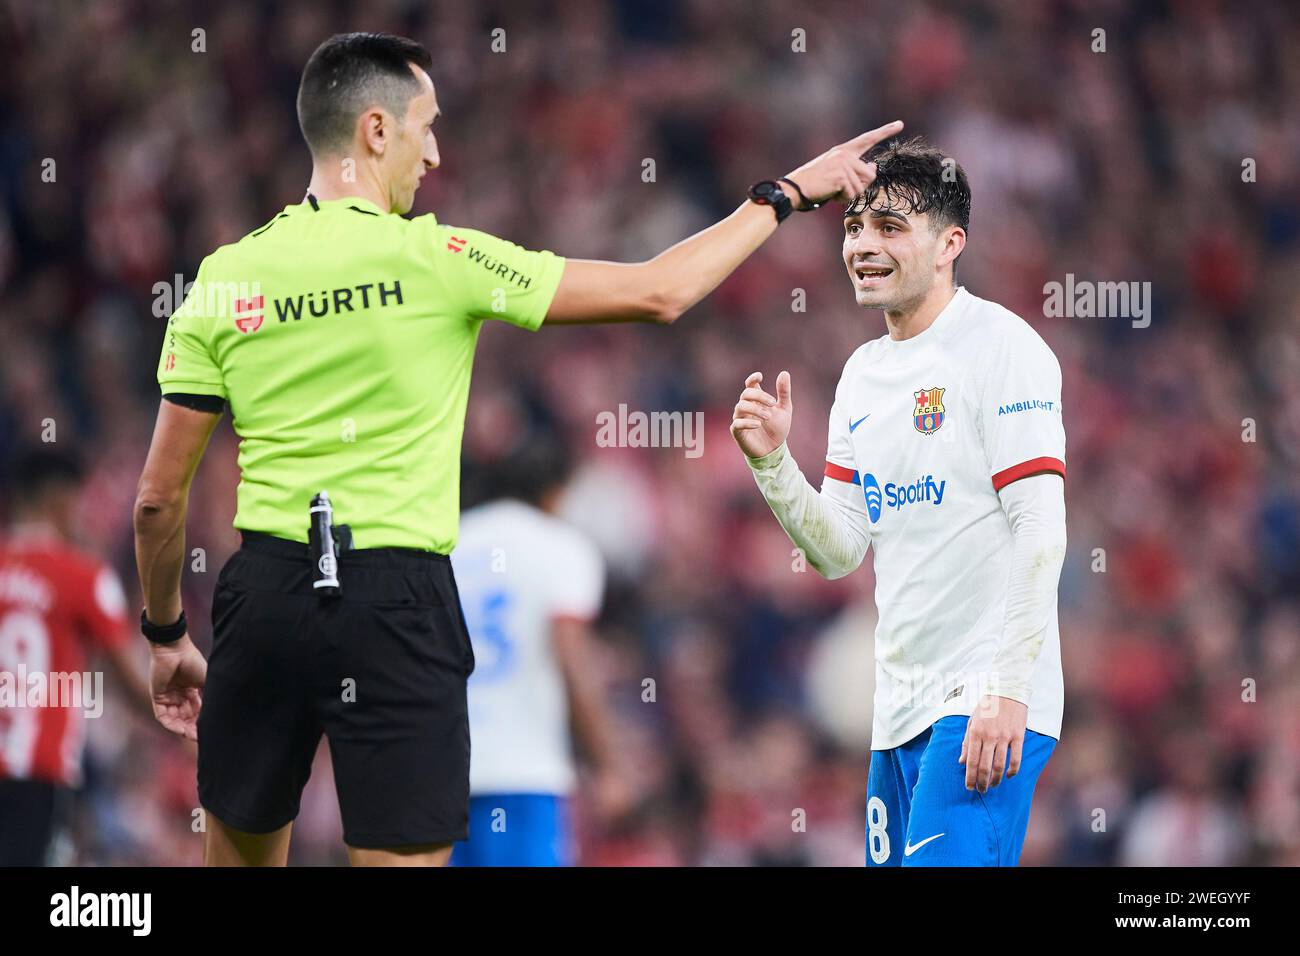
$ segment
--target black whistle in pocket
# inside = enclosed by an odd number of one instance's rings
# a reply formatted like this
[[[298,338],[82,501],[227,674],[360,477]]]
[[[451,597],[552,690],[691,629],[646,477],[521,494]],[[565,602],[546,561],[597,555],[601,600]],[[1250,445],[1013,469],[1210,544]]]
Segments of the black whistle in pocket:
[[[333,597],[341,594],[341,585],[338,575],[338,552],[336,546],[332,506],[327,492],[321,491],[312,498],[309,514],[309,545],[313,568],[313,588],[318,595]]]

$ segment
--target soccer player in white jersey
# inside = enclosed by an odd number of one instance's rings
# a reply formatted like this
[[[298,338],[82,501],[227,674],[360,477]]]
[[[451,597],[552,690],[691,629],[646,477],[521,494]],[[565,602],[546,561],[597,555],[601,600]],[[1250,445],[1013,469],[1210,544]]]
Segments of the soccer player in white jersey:
[[[601,609],[605,567],[598,549],[577,530],[552,513],[567,477],[568,459],[556,443],[531,440],[485,477],[499,497],[462,515],[460,540],[452,558],[477,664],[467,686],[471,735],[469,840],[455,845],[451,863],[462,866],[565,866],[575,861],[569,802],[576,780],[569,721],[592,764],[592,805],[599,816],[616,816],[628,807],[629,791],[615,764],[611,721],[592,661],[592,624]]]
[[[875,641],[876,680],[867,809],[868,865],[1015,866],[1027,827],[1032,790],[1059,737],[1064,700],[1055,594],[1066,547],[1061,372],[1055,356],[1035,331],[1014,313],[955,284],[955,266],[967,240],[971,195],[963,169],[917,138],[876,150],[874,182],[845,209],[842,257],[860,307],[883,310],[887,334],[862,345],[847,359],[830,414],[827,460],[820,492],[811,487],[785,445],[792,418],[792,382],[786,370],[777,375],[774,396],[763,389],[761,373],[750,374],[734,412],[732,431],[778,521],[814,567],[829,579],[849,574],[873,550],[879,620]]]

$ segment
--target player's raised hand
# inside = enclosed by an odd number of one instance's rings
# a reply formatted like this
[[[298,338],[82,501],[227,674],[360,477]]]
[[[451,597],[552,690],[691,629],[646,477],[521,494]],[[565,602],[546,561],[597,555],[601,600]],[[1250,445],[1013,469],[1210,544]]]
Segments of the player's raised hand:
[[[787,178],[795,182],[809,203],[821,203],[833,201],[847,203],[866,190],[876,177],[876,165],[862,159],[873,146],[904,129],[902,121],[898,120],[866,132],[833,148],[788,174]],[[796,209],[807,209],[795,195],[792,199]]]
[[[763,376],[760,372],[751,373],[746,380],[744,389],[734,409],[731,433],[742,451],[750,458],[760,458],[772,452],[786,440],[790,429],[792,416],[791,379],[788,371],[781,371],[776,381],[776,397],[768,393],[761,387]]]
[[[197,740],[197,721],[202,702],[201,691],[206,679],[206,660],[186,634],[173,644],[163,645],[151,645],[151,659],[150,676],[152,703],[155,716],[166,729],[191,740]]]

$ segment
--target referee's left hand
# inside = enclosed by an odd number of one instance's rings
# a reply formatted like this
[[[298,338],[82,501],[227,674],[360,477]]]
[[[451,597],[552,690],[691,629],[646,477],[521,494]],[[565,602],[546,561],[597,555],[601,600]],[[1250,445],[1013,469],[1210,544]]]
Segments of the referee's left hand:
[[[965,768],[965,785],[967,790],[976,789],[981,793],[999,784],[1004,776],[1011,777],[1019,772],[1026,729],[1028,708],[1024,703],[1008,698],[985,695],[970,718],[959,761]]]
[[[171,645],[151,645],[150,681],[153,710],[156,718],[166,729],[190,740],[197,740],[197,721],[202,701],[201,691],[206,679],[206,660],[187,634]]]

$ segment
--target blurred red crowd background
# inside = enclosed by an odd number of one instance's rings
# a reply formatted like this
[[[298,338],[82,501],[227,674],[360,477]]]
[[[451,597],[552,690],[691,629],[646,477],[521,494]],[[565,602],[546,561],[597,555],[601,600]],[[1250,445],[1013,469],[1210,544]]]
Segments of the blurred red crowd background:
[[[1300,10],[1288,4],[1012,2],[907,5],[683,0],[540,3],[288,2],[240,5],[120,0],[83,6],[17,2],[0,6],[0,453],[38,439],[44,419],[90,463],[82,543],[113,561],[137,603],[130,510],[158,402],[154,375],[165,323],[162,287],[192,279],[201,258],[301,199],[311,167],[293,116],[297,76],[310,51],[329,34],[358,28],[407,34],[434,52],[443,166],[427,180],[414,209],[566,256],[642,260],[733,210],[752,181],[781,174],[826,147],[897,116],[962,163],[972,182],[975,210],[958,282],[1026,317],[1055,350],[1064,372],[1070,550],[1059,589],[1067,706],[1061,743],[1038,788],[1024,864],[1300,864],[1300,111]],[[731,407],[748,371],[791,369],[797,406],[792,448],[810,474],[824,455],[825,417],[843,361],[858,343],[884,333],[881,315],[857,310],[838,257],[840,221],[834,208],[791,221],[708,300],[671,328],[487,329],[481,341],[465,441],[465,502],[517,437],[519,420],[567,444],[580,463],[564,511],[599,542],[611,569],[599,659],[638,808],[627,818],[603,821],[578,802],[581,861],[590,864],[861,864],[872,683],[872,571],[832,583],[791,569],[790,549],[727,434]],[[197,863],[193,750],[115,707],[92,728],[66,863]],[[201,647],[216,572],[234,547],[235,438],[227,419],[215,436],[192,492],[187,543],[206,550],[207,572],[187,574],[184,599]],[[619,407],[705,413],[704,451],[598,447],[596,415]],[[1077,279],[1151,282],[1152,321],[1044,317],[1044,283]],[[344,860],[327,756],[322,752],[295,831],[294,863]],[[807,810],[807,832],[791,830],[792,808]],[[640,700],[644,677],[656,679],[657,702]],[[506,51],[492,53],[492,29],[505,29]]]

